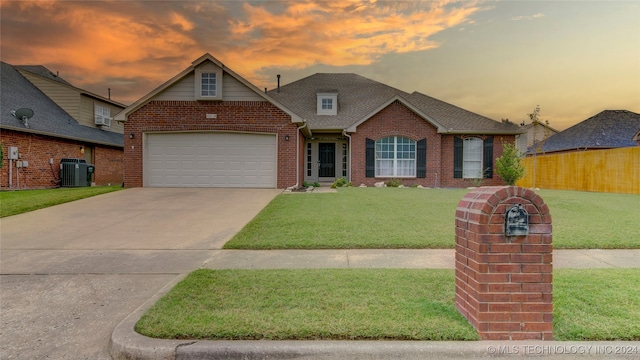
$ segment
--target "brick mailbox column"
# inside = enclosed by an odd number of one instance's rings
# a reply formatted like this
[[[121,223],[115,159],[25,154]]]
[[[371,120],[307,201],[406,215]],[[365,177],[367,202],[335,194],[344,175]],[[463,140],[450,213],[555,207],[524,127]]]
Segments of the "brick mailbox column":
[[[531,190],[512,186],[498,187],[482,187],[471,191],[459,202],[456,212],[456,307],[477,330],[483,340],[552,340],[552,229],[550,212],[543,199]]]

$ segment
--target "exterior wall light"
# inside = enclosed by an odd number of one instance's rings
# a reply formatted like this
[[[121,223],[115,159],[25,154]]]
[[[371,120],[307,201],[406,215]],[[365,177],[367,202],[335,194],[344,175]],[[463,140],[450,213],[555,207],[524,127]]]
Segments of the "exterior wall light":
[[[132,139],[136,136],[134,134],[132,131],[129,135],[129,138]]]

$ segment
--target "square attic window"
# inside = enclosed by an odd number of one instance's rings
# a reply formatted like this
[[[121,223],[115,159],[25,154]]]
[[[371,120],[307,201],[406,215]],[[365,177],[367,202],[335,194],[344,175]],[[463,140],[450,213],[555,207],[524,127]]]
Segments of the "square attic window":
[[[317,115],[337,115],[337,109],[338,105],[337,100],[338,95],[337,91],[325,91],[317,93]]]
[[[195,100],[222,100],[223,84],[223,70],[213,64],[205,64],[195,69]]]
[[[216,73],[201,73],[201,97],[217,97],[217,84]]]

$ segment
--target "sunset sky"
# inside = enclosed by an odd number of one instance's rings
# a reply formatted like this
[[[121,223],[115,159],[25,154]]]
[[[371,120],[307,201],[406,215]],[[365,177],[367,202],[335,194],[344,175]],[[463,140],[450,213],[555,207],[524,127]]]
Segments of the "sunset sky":
[[[190,65],[193,60],[208,52],[259,88],[275,88],[277,74],[281,74],[281,83],[285,84],[318,72],[352,72],[409,92],[417,91],[497,120],[504,118],[520,123],[539,104],[542,120],[549,120],[552,127],[562,130],[604,110],[628,110],[640,113],[640,1],[378,1],[374,0],[306,1],[0,1],[1,60],[13,65],[43,65],[78,87],[106,96],[109,87],[114,100],[129,104],[146,94]]]

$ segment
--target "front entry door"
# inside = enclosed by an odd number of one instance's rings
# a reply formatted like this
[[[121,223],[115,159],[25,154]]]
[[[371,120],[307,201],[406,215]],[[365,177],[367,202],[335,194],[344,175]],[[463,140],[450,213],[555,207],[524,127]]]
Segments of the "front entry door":
[[[335,177],[335,143],[319,143],[319,177]]]

